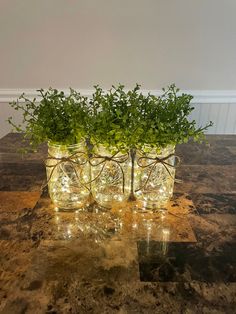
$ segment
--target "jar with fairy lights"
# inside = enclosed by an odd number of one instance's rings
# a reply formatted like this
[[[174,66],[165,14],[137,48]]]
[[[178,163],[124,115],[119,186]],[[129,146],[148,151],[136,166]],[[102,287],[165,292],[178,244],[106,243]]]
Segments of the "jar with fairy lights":
[[[89,197],[90,191],[88,182],[90,181],[89,168],[85,146],[84,144],[64,145],[58,145],[50,143],[48,145],[48,157],[46,160],[46,168],[49,194],[52,201],[56,208],[60,210],[67,210],[80,209],[86,206],[86,203]]]
[[[137,174],[135,177],[135,195],[137,199],[141,201],[144,208],[151,209],[156,209],[160,208],[165,207],[167,203],[173,195],[173,191],[175,178],[175,146],[169,145],[158,151],[155,149],[151,149],[145,153],[139,149],[136,154],[136,161],[138,169]]]
[[[129,195],[130,181],[130,175],[129,166],[130,162],[128,153],[116,152],[112,149],[110,150],[106,148],[102,145],[98,145],[98,146],[94,148],[94,153],[90,161],[92,177],[92,194],[96,202],[101,206],[106,208],[110,208],[117,203],[120,203],[126,201]]]

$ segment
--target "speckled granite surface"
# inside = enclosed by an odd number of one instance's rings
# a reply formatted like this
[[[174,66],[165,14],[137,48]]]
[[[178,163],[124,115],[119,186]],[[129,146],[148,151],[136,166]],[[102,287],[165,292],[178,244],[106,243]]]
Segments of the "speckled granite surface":
[[[177,170],[177,178],[181,178],[183,182],[175,185],[175,194],[167,212],[153,215],[127,210],[123,212],[75,213],[55,213],[46,192],[42,194],[40,189],[45,178],[43,162],[47,149],[43,145],[39,152],[22,157],[15,151],[21,146],[20,135],[10,134],[0,140],[0,313],[129,313],[236,313],[236,136],[208,136],[209,145],[188,144],[177,147],[177,154],[181,156],[182,164]]]

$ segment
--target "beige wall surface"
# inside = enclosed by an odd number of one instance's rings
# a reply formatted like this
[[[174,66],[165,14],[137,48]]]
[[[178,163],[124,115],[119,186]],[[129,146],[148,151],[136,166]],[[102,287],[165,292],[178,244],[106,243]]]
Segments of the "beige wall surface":
[[[0,89],[17,88],[35,88],[51,86],[61,88],[71,86],[77,88],[89,88],[98,83],[105,87],[109,87],[113,83],[123,82],[127,87],[132,87],[137,81],[146,89],[158,89],[174,81],[181,89],[216,90],[236,90],[236,0],[0,0]]]
[[[162,87],[174,82],[182,89],[200,92],[205,98],[199,105],[195,103],[195,110],[192,116],[201,126],[211,119],[216,123],[209,133],[236,133],[236,0],[0,0],[0,137],[12,130],[5,120],[12,114],[19,122],[21,114],[10,109],[7,103],[9,97],[14,98],[23,90],[44,87],[66,88],[71,87],[83,90],[91,90],[94,83],[108,89],[112,84],[123,83],[128,88],[132,87],[136,82],[141,84],[144,90],[158,90]],[[211,101],[211,91],[217,95]]]

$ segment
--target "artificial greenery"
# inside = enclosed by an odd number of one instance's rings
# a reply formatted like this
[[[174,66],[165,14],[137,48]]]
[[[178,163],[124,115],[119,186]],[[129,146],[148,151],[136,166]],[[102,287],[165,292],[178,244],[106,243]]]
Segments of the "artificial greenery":
[[[14,109],[23,111],[23,120],[20,125],[16,125],[10,116],[9,123],[19,132],[25,132],[25,137],[29,139],[31,144],[34,148],[39,144],[46,141],[58,144],[70,145],[78,143],[83,139],[94,145],[102,144],[110,150],[117,151],[127,152],[132,150],[141,149],[145,151],[155,148],[157,151],[166,146],[186,142],[191,138],[197,141],[201,141],[204,137],[204,130],[211,126],[211,122],[205,127],[197,128],[195,120],[189,122],[188,117],[194,108],[190,105],[193,96],[186,94],[181,94],[174,84],[163,90],[162,96],[156,96],[149,94],[144,96],[140,91],[140,85],[137,85],[131,90],[126,91],[123,85],[114,86],[107,92],[103,91],[99,86],[95,86],[95,91],[90,100],[71,88],[69,95],[52,88],[46,91],[42,89],[38,90],[41,101],[35,99],[31,100],[26,98],[24,94],[16,101],[12,102],[11,105]]]
[[[210,122],[207,126],[200,128],[196,128],[196,121],[188,121],[188,116],[194,108],[190,104],[193,97],[187,94],[179,94],[179,91],[174,84],[163,90],[163,94],[159,97],[149,94],[146,96],[140,92],[140,85],[136,85],[135,88],[126,92],[123,85],[119,85],[118,87],[114,87],[106,93],[98,86],[95,87],[96,90],[91,101],[93,109],[92,113],[93,117],[90,130],[91,141],[95,144],[103,144],[104,146],[113,150],[124,151],[129,151],[132,149],[141,149],[145,151],[155,148],[157,151],[166,146],[186,142],[192,137],[196,142],[204,139],[204,131],[213,124]]]
[[[138,94],[139,84],[132,90],[126,92],[123,85],[119,85],[118,87],[112,87],[106,94],[99,86],[95,86],[95,92],[90,103],[92,110],[92,117],[90,127],[90,136],[92,144],[101,144],[110,149],[125,151],[137,145],[142,131],[140,124],[142,118],[139,111],[141,102],[145,101],[143,94]]]
[[[43,89],[38,90],[40,98],[39,102],[37,99],[29,100],[23,93],[18,100],[13,102],[10,104],[14,109],[23,111],[23,117],[21,125],[16,125],[11,116],[8,120],[17,132],[25,132],[25,138],[29,139],[32,147],[35,148],[42,142],[49,141],[54,144],[61,144],[70,145],[78,143],[86,137],[87,133],[88,117],[89,117],[88,113],[87,98],[81,95],[71,88],[68,96],[67,94],[51,88],[45,92]]]
[[[201,142],[205,138],[204,131],[212,125],[212,122],[202,127],[197,127],[195,120],[190,121],[189,118],[190,113],[194,110],[190,103],[194,96],[185,93],[179,94],[180,90],[173,84],[166,89],[163,89],[163,94],[157,98],[150,95],[147,96],[147,101],[141,104],[142,110],[143,132],[141,140],[143,148],[147,145],[154,148],[159,149],[168,145],[175,145],[181,143],[187,143],[191,137],[195,141]]]

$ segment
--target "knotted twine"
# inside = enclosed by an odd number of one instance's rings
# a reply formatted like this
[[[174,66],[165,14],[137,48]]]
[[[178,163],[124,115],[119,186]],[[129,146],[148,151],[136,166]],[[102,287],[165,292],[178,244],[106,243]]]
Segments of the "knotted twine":
[[[73,169],[78,180],[81,184],[82,185],[89,190],[87,186],[99,178],[103,172],[107,162],[111,161],[116,163],[119,167],[121,171],[122,175],[122,190],[124,194],[125,184],[125,176],[124,171],[121,165],[123,163],[127,161],[129,157],[128,153],[118,156],[117,155],[119,152],[114,153],[112,156],[106,156],[94,154],[92,157],[88,158],[86,153],[78,151],[66,157],[55,157],[49,154],[49,155],[45,160],[45,164],[47,168],[52,168],[52,170],[47,181],[43,187],[42,188],[42,189],[46,187],[51,180],[54,172],[57,167],[61,164],[65,163],[66,162],[70,164]],[[79,167],[84,165],[88,162],[89,163],[91,167],[96,167],[102,165],[102,167],[99,172],[97,176],[91,180],[83,184],[81,181],[81,176],[82,170],[81,170],[79,176],[77,170],[78,165]],[[80,158],[83,154],[86,158],[84,162],[79,162],[74,159]],[[57,161],[52,165],[48,165],[48,161]],[[93,160],[98,160],[96,159],[100,159],[102,160],[94,164]]]
[[[45,164],[47,168],[52,168],[52,169],[45,185],[43,185],[42,189],[46,187],[51,180],[55,170],[58,166],[66,162],[70,164],[75,173],[76,177],[81,184],[83,186],[89,190],[87,186],[98,179],[102,174],[107,163],[111,161],[117,164],[121,170],[122,176],[122,188],[123,194],[125,187],[125,176],[122,164],[126,162],[129,157],[129,153],[117,156],[118,152],[115,153],[111,156],[106,156],[95,154],[89,158],[85,152],[77,151],[69,156],[63,157],[55,157],[50,154],[48,156],[45,160]],[[162,158],[158,157],[154,157],[142,156],[137,159],[137,163],[140,168],[151,168],[149,172],[148,176],[144,184],[140,188],[135,190],[135,192],[139,191],[146,187],[157,164],[161,163],[165,168],[168,173],[172,179],[174,179],[171,173],[168,167],[176,168],[176,165],[173,165],[166,161],[171,157],[175,157],[178,162],[177,166],[180,162],[180,157],[172,153]],[[80,167],[86,164],[88,162],[91,167],[96,167],[102,165],[100,170],[96,177],[89,181],[83,184],[81,181],[81,175],[82,169],[78,175],[77,169],[78,165]],[[83,156],[87,157],[83,162],[75,160]],[[141,164],[142,160],[152,161],[146,165]],[[47,161],[56,161],[54,165],[49,165]],[[92,161],[101,159],[98,163]],[[175,179],[176,182],[182,182],[180,180]]]
[[[95,154],[89,159],[89,163],[92,167],[96,167],[102,165],[102,166],[97,176],[92,180],[88,183],[91,183],[98,179],[101,175],[102,174],[107,162],[113,162],[117,164],[121,171],[122,175],[122,190],[124,195],[125,185],[125,176],[124,171],[121,165],[127,161],[129,157],[129,153],[117,156],[117,154],[120,152],[116,152],[111,156],[104,156]],[[100,159],[102,160],[96,163],[93,163],[93,160],[98,160],[96,159]]]
[[[44,189],[48,184],[51,180],[55,171],[56,168],[62,164],[67,162],[68,163],[70,164],[75,174],[77,179],[81,182],[81,174],[82,170],[80,171],[80,175],[78,175],[77,169],[78,165],[79,167],[86,164],[87,163],[87,155],[85,152],[77,151],[72,154],[68,156],[58,157],[53,156],[50,154],[48,154],[48,157],[44,160],[46,168],[52,168],[52,170],[46,182],[43,186],[42,189]],[[84,162],[77,161],[78,157],[79,158],[83,156],[85,156],[86,158]],[[48,162],[49,161],[54,161],[56,162],[52,165],[49,165]],[[88,189],[86,186],[86,185],[84,186]]]
[[[144,184],[138,189],[135,190],[135,192],[139,191],[144,188],[145,188],[148,183],[155,168],[158,163],[159,165],[159,163],[163,165],[171,178],[174,180],[174,179],[168,167],[172,168],[176,168],[176,167],[180,162],[180,157],[175,154],[176,153],[172,153],[162,158],[158,157],[159,156],[154,157],[146,156],[139,157],[137,160],[137,163],[140,168],[151,168],[147,177]],[[166,161],[167,160],[172,157],[174,157],[176,158],[178,162],[177,165],[173,165]],[[146,165],[143,165],[141,164],[142,160],[151,161],[151,162]],[[176,182],[181,182],[181,180],[175,179]]]

